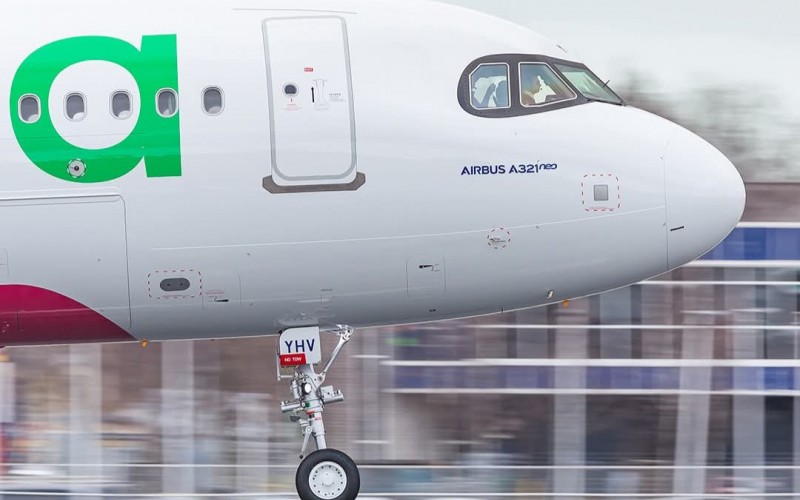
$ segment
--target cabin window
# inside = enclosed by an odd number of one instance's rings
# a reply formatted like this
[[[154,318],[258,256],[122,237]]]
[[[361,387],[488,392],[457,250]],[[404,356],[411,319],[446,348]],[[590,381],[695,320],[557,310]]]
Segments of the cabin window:
[[[218,115],[223,111],[224,104],[223,95],[221,89],[217,87],[208,87],[203,92],[203,108],[206,113],[213,116]]]
[[[22,121],[26,123],[35,123],[39,118],[41,113],[40,108],[40,102],[38,97],[34,95],[24,95],[19,102],[19,116]]]
[[[471,101],[473,108],[478,110],[493,109],[502,109],[510,107],[509,90],[509,66],[504,63],[494,63],[490,64],[483,64],[477,67],[470,75],[470,85]]]
[[[588,99],[618,104],[623,104],[622,99],[618,96],[603,82],[599,78],[586,68],[563,64],[556,64],[556,68],[560,71],[581,94]]]
[[[567,100],[576,99],[576,95],[567,85],[546,63],[520,63],[520,94],[521,104],[526,107],[536,107]]]
[[[171,89],[164,89],[158,92],[156,101],[158,113],[163,117],[170,117],[176,115],[178,108],[178,101],[176,92]]]
[[[72,121],[79,121],[85,118],[86,114],[86,101],[84,95],[77,93],[72,93],[67,96],[65,100],[65,113],[68,119]]]
[[[118,119],[126,119],[130,117],[132,113],[132,102],[130,94],[124,91],[114,92],[111,98],[111,112],[114,117]]]

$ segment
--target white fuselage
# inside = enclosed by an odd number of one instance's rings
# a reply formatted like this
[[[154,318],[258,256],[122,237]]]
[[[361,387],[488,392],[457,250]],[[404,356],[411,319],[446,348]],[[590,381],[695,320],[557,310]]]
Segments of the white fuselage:
[[[525,308],[614,289],[668,271],[702,255],[727,235],[741,216],[745,195],[740,177],[722,154],[675,124],[630,107],[594,101],[524,116],[488,117],[469,114],[459,102],[460,79],[472,62],[489,55],[528,55],[575,61],[554,43],[519,26],[465,10],[422,2],[240,0],[235,2],[82,2],[12,1],[3,5],[2,31],[7,42],[0,49],[0,94],[11,97],[0,106],[0,155],[5,173],[0,195],[0,296],[5,286],[13,297],[0,312],[0,345],[124,339],[112,336],[73,336],[76,327],[60,324],[70,306],[36,307],[27,287],[52,291],[102,315],[134,339],[212,338],[271,334],[288,327],[344,323],[355,326],[430,321]],[[59,178],[38,168],[20,144],[10,116],[19,113],[14,79],[25,59],[44,45],[78,36],[114,37],[139,48],[144,35],[176,35],[180,175],[149,176],[142,164],[117,178],[94,182]],[[74,148],[95,151],[115,146],[131,136],[159,133],[133,124],[144,108],[156,106],[156,96],[118,63],[89,59],[63,69],[40,101],[59,135]],[[65,165],[85,160],[44,137],[28,141]],[[117,119],[109,112],[109,96],[122,89],[132,95],[132,119]],[[85,119],[67,120],[65,99],[71,92],[83,95]],[[218,115],[203,108],[203,91],[211,86],[220,89],[225,103]],[[86,180],[101,165],[86,159]],[[297,95],[286,95],[287,83],[297,86]]]

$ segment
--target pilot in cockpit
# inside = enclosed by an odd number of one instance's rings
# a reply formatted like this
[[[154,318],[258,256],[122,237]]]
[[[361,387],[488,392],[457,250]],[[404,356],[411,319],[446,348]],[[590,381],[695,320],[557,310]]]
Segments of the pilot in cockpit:
[[[547,65],[541,64],[521,64],[521,76],[522,86],[521,101],[524,106],[537,106],[570,98],[575,96],[569,89],[552,71]]]
[[[479,109],[500,108],[505,108],[509,106],[508,91],[508,82],[503,78],[491,83],[483,92],[483,99],[479,102],[477,106]]]
[[[528,88],[523,90],[522,97],[522,102],[525,106],[544,104],[550,98],[556,95],[556,93],[544,80],[541,75],[537,75],[536,80],[534,85],[530,85]]]

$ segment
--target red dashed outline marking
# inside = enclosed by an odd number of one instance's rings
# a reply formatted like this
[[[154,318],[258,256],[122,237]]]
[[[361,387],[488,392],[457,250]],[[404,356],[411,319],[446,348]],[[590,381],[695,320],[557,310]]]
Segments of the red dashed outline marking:
[[[147,283],[148,295],[150,299],[160,300],[167,299],[165,300],[174,299],[193,299],[202,295],[203,289],[203,281],[201,272],[193,269],[185,269],[181,270],[172,270],[156,271],[152,272],[147,275]],[[158,296],[154,297],[152,293],[152,282],[151,277],[156,274],[181,274],[183,273],[197,273],[199,280],[198,287],[199,285],[199,293],[189,296]]]
[[[487,244],[494,249],[497,250],[505,249],[511,242],[511,235],[509,231],[502,227],[500,227],[492,230],[487,236]],[[507,242],[502,246],[495,246],[492,241],[491,237],[500,231],[505,232],[508,238]]]
[[[581,188],[582,204],[586,212],[612,212],[621,208],[621,190],[619,177],[613,174],[588,174],[583,177],[584,180],[581,183]],[[599,208],[595,207],[587,207],[585,187],[586,183],[585,179],[590,177],[612,177],[616,179],[617,197],[618,204],[616,208],[608,207]]]

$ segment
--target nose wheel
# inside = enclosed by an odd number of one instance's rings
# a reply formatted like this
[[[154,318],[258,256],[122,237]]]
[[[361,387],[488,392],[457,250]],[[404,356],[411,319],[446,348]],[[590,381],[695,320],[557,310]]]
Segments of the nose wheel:
[[[301,500],[352,500],[357,497],[360,487],[360,476],[356,465],[350,457],[340,451],[332,449],[326,449],[313,452],[302,461],[296,473],[296,488]]]
[[[322,361],[319,352],[319,328],[288,329],[281,333],[278,356],[278,380],[291,379],[290,389],[294,399],[280,403],[282,412],[290,414],[290,420],[300,425],[303,441],[300,453],[301,460],[310,440],[313,436],[317,450],[305,457],[298,468],[296,475],[296,490],[302,500],[355,500],[360,489],[360,475],[355,462],[341,451],[327,448],[326,435],[323,420],[324,405],[344,401],[344,394],[330,386],[323,386],[327,374],[344,346],[351,339],[353,328],[341,326],[332,332],[339,336],[339,341],[321,373],[315,373],[314,364]],[[291,376],[281,372],[281,367],[293,369]]]

